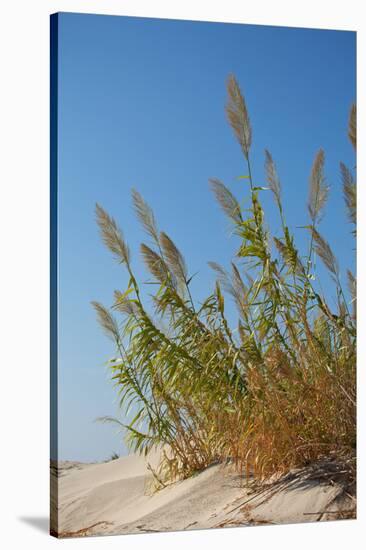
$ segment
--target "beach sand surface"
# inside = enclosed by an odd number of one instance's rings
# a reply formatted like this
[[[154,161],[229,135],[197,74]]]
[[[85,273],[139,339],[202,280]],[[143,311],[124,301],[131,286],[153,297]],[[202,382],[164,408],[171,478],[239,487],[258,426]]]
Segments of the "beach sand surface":
[[[103,463],[89,464],[74,462],[61,462],[51,468],[52,499],[51,504],[52,512],[51,533],[60,537],[124,534],[242,526],[249,525],[321,521],[348,517],[347,512],[355,503],[344,494],[343,486],[309,476],[304,471],[292,473],[276,482],[253,489],[232,466],[214,465],[188,479],[176,482],[157,491],[152,491],[153,477],[147,466],[148,462],[154,469],[158,465],[159,453],[151,453],[148,458],[132,455]]]

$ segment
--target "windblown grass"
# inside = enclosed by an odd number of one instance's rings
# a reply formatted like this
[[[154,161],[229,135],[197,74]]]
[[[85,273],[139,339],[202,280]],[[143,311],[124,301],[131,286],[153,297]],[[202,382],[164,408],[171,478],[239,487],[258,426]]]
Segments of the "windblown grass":
[[[228,78],[227,117],[246,161],[250,208],[244,211],[229,189],[218,179],[209,180],[211,187],[224,212],[230,219],[239,242],[235,259],[228,270],[214,262],[209,262],[217,278],[215,289],[201,304],[195,301],[190,289],[191,278],[183,255],[169,236],[159,230],[152,210],[137,191],[133,190],[132,197],[136,214],[149,238],[149,244],[141,244],[142,258],[154,282],[153,313],[149,313],[141,295],[141,287],[134,275],[128,246],[114,219],[97,204],[96,215],[103,242],[128,272],[129,284],[125,292],[115,291],[115,300],[111,310],[93,301],[99,320],[104,330],[115,342],[119,358],[110,361],[110,370],[117,389],[124,418],[133,418],[125,423],[109,418],[103,420],[119,423],[132,450],[145,453],[157,446],[165,449],[159,471],[155,476],[162,484],[177,477],[186,477],[217,461],[233,461],[240,470],[263,478],[330,457],[346,465],[351,479],[355,473],[356,423],[356,277],[348,270],[349,293],[342,287],[339,265],[329,243],[320,233],[319,225],[329,193],[324,173],[326,153],[319,149],[310,171],[308,204],[309,224],[306,228],[309,234],[308,250],[300,251],[286,222],[279,175],[270,152],[265,151],[265,170],[268,187],[258,187],[253,180],[250,157],[252,129],[246,104],[235,77]],[[356,182],[351,170],[341,163],[340,171],[349,221],[356,227]],[[271,236],[265,221],[260,194],[271,191],[281,219],[280,235]],[[319,289],[314,256],[321,260],[330,274],[337,302],[336,310],[329,305]],[[233,330],[225,314],[225,294],[234,299],[238,314],[237,327]],[[353,104],[349,121],[349,138],[356,150],[356,108]]]

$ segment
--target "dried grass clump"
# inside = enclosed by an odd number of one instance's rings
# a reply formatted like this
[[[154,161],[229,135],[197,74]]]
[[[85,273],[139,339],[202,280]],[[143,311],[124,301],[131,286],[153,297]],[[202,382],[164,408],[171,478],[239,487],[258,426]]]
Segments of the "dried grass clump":
[[[339,472],[342,463],[350,481],[355,478],[356,417],[356,277],[347,270],[348,290],[342,287],[340,267],[330,245],[318,230],[329,192],[324,175],[325,155],[321,148],[317,153],[310,172],[308,207],[309,217],[309,246],[306,252],[299,251],[285,217],[280,180],[271,153],[265,151],[265,169],[268,187],[258,187],[253,180],[250,157],[252,130],[246,104],[235,77],[229,76],[226,114],[246,161],[250,209],[243,210],[231,191],[217,178],[209,181],[220,206],[233,224],[239,245],[229,271],[215,262],[209,262],[217,278],[213,292],[201,303],[195,302],[190,289],[191,276],[181,251],[166,233],[159,230],[152,210],[136,190],[132,194],[135,211],[151,242],[141,246],[142,257],[155,285],[151,310],[147,311],[140,285],[134,276],[128,247],[115,221],[99,205],[95,210],[103,242],[129,273],[129,286],[124,292],[115,291],[114,311],[122,316],[118,323],[109,310],[98,303],[93,303],[103,329],[115,342],[119,356],[109,364],[125,420],[103,419],[120,425],[132,450],[146,453],[154,447],[165,448],[160,466],[154,474],[155,481],[161,486],[178,477],[186,477],[217,461],[233,461],[240,470],[262,479],[332,458]],[[272,191],[281,221],[280,234],[271,236],[265,221],[260,196],[267,189]],[[356,183],[353,173],[341,163],[344,196],[350,222],[356,226]],[[333,285],[333,295],[329,303],[322,293],[314,258],[318,256],[329,272],[328,290]],[[233,299],[238,311],[237,327],[232,327],[226,316],[226,295]],[[353,105],[349,122],[349,138],[356,149],[356,109]]]

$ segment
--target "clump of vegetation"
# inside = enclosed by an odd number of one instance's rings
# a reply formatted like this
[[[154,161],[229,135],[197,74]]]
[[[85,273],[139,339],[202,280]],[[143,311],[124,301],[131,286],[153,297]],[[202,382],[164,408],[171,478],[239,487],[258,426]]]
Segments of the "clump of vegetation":
[[[108,462],[119,459],[120,457],[120,455],[116,452],[114,451],[110,456],[105,462]]]
[[[159,230],[152,210],[136,190],[131,193],[136,214],[150,240],[149,244],[141,244],[141,255],[156,285],[149,312],[142,297],[141,287],[134,274],[129,248],[115,220],[100,205],[96,207],[97,220],[103,241],[129,275],[129,285],[123,292],[116,289],[112,309],[93,301],[101,325],[115,343],[119,356],[109,363],[124,415],[132,414],[132,420],[123,425],[130,450],[147,453],[154,447],[164,448],[158,479],[164,481],[189,476],[215,462],[233,461],[240,470],[262,478],[329,457],[345,464],[352,478],[355,468],[356,419],[356,277],[348,270],[349,293],[343,288],[338,263],[329,244],[320,232],[319,225],[328,196],[324,170],[325,155],[323,149],[318,151],[311,169],[308,204],[309,224],[305,229],[309,234],[309,246],[305,254],[297,248],[294,237],[286,222],[280,180],[272,155],[265,150],[266,187],[258,187],[253,178],[250,159],[252,130],[245,100],[234,76],[229,76],[228,85],[227,117],[246,161],[250,206],[245,210],[227,187],[217,179],[210,180],[211,187],[224,212],[230,219],[239,242],[235,258],[229,269],[210,261],[217,279],[214,291],[201,304],[195,301],[190,288],[191,277],[182,254],[170,237]],[[345,204],[355,234],[356,228],[356,183],[351,170],[341,163]],[[280,234],[272,236],[266,224],[260,198],[262,192],[271,192],[281,220]],[[331,307],[319,289],[315,258],[320,258],[330,274],[337,301],[336,310]],[[234,300],[239,315],[234,331],[225,314],[226,295]],[[356,107],[352,106],[349,122],[349,139],[356,150]]]

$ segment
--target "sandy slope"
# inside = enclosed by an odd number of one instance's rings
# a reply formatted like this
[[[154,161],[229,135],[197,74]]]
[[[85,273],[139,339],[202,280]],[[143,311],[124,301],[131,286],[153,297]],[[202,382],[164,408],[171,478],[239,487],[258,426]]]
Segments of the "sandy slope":
[[[349,508],[352,503],[340,497],[337,502],[332,502],[342,489],[336,484],[322,483],[318,480],[308,479],[304,473],[293,475],[270,487],[254,492],[243,485],[243,479],[229,467],[216,465],[189,479],[175,483],[151,495],[149,489],[150,475],[143,457],[129,456],[101,464],[59,463],[57,478],[54,469],[53,484],[58,487],[59,502],[58,509],[58,536],[75,536],[181,530],[267,523],[285,523],[332,519],[332,513],[322,514],[331,502],[330,512]],[[153,467],[157,465],[158,455],[149,456],[149,462]]]

